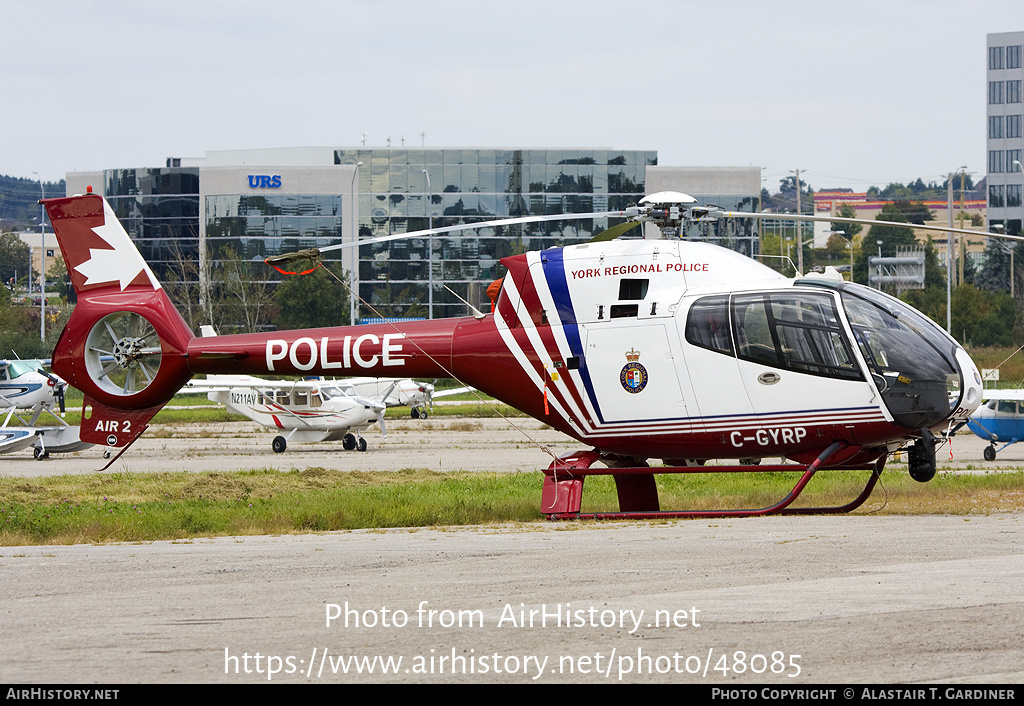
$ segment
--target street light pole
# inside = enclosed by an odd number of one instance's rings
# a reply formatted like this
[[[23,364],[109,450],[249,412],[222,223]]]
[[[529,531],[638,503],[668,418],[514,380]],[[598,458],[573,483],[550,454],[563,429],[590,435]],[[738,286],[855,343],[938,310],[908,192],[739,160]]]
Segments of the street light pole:
[[[951,231],[947,237],[947,292],[946,325],[947,333],[951,334],[951,293],[952,289],[953,249],[953,235]],[[947,200],[948,222],[949,227],[952,231],[953,225],[953,209],[952,180],[955,174],[961,171],[967,169],[966,165],[959,168],[955,171],[949,174],[947,184]]]
[[[846,238],[845,231],[839,230],[840,231],[830,230],[827,234],[828,236],[837,235],[847,242],[850,249],[850,281],[853,281],[853,242],[852,238]]]
[[[434,319],[433,302],[433,234],[428,234],[428,319]],[[428,228],[432,230],[432,215],[431,210],[432,206],[431,199],[431,186],[429,174],[427,168],[422,170],[426,178],[427,194],[428,199],[427,203],[428,217]]]
[[[351,248],[352,254],[350,261],[349,281],[350,299],[350,325],[356,325],[356,270],[359,260],[359,248],[356,246]],[[355,168],[350,187],[350,205],[352,229],[351,236],[354,242],[358,242],[359,238],[355,186],[358,176],[359,168],[364,163],[360,161],[355,164]]]

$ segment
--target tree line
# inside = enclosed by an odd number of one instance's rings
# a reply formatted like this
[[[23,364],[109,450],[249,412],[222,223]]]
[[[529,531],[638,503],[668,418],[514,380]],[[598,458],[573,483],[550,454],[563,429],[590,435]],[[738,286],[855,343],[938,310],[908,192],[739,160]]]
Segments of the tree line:
[[[873,187],[868,190],[868,198],[893,199],[884,205],[876,220],[907,223],[908,227],[878,224],[867,227],[858,224],[832,223],[832,232],[843,231],[843,235],[832,234],[825,248],[804,247],[805,270],[820,269],[827,265],[849,267],[852,249],[852,281],[867,285],[869,281],[869,257],[878,255],[892,258],[900,247],[923,245],[925,260],[925,288],[896,291],[888,286],[889,293],[898,296],[943,326],[947,318],[947,269],[930,237],[922,245],[910,226],[934,220],[934,215],[922,201],[930,199],[945,199],[947,184],[925,183],[919,179],[909,185],[895,183],[881,189]],[[954,252],[950,315],[952,335],[963,344],[970,346],[1016,346],[1024,343],[1024,326],[1021,263],[1024,258],[1024,243],[989,237],[980,266],[966,251],[966,236],[961,235]],[[795,201],[796,185],[794,176],[781,181],[779,193],[771,197],[776,208]],[[977,214],[954,213],[956,228],[983,227],[983,220]],[[809,185],[801,183],[801,211],[811,212],[814,192]],[[762,252],[781,252],[779,236],[765,234],[762,243]],[[844,204],[838,210],[838,217],[855,218],[857,213],[852,205]],[[963,188],[969,192],[975,186],[966,174]],[[954,175],[953,186],[959,193],[961,177]],[[768,262],[783,272],[787,267]],[[978,237],[988,236],[983,230]]]

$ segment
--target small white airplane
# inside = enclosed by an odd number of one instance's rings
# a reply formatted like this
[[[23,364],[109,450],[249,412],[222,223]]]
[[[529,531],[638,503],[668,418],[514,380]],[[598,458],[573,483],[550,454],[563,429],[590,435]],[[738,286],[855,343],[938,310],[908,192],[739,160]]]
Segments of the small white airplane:
[[[0,410],[7,410],[0,428],[0,453],[8,453],[32,445],[35,459],[42,460],[48,458],[50,452],[61,453],[77,451],[93,445],[79,440],[79,427],[70,425],[53,411],[57,407],[62,414],[65,408],[64,393],[67,383],[45,370],[50,364],[50,360],[0,360]],[[36,426],[44,413],[56,420],[56,424],[47,426]],[[10,426],[11,419],[17,419],[22,426]]]
[[[434,387],[431,383],[419,382],[409,379],[387,378],[347,378],[343,383],[351,386],[358,395],[383,399],[387,407],[410,406],[410,417],[415,418],[428,418],[428,407],[432,409],[434,393]],[[386,397],[380,397],[384,392],[390,390]]]
[[[433,384],[415,381],[411,379],[361,377],[344,379],[344,383],[351,386],[359,395],[383,399],[388,407],[409,406],[412,419],[428,419],[428,409],[433,412],[433,399],[474,391],[475,388],[467,386],[436,392]],[[380,396],[388,389],[392,390],[384,399]]]
[[[995,461],[998,452],[1024,439],[1024,389],[1006,389],[1002,390],[985,390],[982,394],[984,402],[967,423],[968,428],[978,437],[991,442],[984,450],[983,456],[986,461]],[[1003,446],[996,448],[996,444],[1003,442]]]
[[[206,378],[190,381],[182,391],[205,392],[210,400],[225,405],[228,411],[248,417],[260,425],[283,431],[272,442],[272,449],[278,453],[284,452],[289,441],[312,443],[342,439],[344,449],[366,451],[367,443],[362,434],[371,423],[377,422],[386,435],[383,416],[387,405],[382,400],[392,391],[389,387],[378,400],[360,395],[340,381],[308,381],[266,380],[246,375],[211,375]]]

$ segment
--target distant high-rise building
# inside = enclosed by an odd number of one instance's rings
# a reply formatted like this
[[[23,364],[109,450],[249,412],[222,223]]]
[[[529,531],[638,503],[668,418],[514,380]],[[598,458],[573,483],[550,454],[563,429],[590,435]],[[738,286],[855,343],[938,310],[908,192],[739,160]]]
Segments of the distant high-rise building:
[[[989,226],[1002,225],[1008,234],[1021,234],[1024,209],[1022,194],[1024,187],[1024,170],[1022,152],[1024,148],[1024,63],[1021,58],[1024,44],[1024,31],[987,34],[987,152],[988,218]]]

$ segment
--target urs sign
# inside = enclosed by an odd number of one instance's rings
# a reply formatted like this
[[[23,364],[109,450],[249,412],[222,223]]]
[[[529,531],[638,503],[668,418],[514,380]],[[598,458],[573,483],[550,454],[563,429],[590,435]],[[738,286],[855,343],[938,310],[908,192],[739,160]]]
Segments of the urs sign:
[[[276,175],[272,176],[268,175],[248,175],[248,183],[250,188],[280,188],[282,184],[281,175]]]

